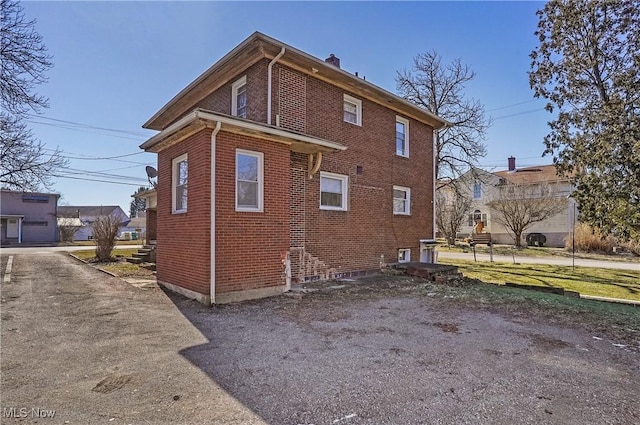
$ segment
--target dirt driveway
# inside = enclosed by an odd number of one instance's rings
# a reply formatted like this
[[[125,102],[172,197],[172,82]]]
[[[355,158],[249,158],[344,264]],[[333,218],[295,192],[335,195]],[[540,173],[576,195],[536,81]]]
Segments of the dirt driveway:
[[[35,423],[33,416],[11,417],[19,409],[55,409],[55,418],[37,418],[37,423],[107,424],[353,424],[634,424],[640,422],[640,355],[637,329],[623,329],[623,334],[551,315],[543,307],[499,305],[457,296],[456,288],[445,289],[405,278],[367,280],[332,289],[326,283],[321,290],[298,297],[283,297],[210,309],[158,289],[138,289],[57,254],[34,256],[15,256],[11,283],[2,283],[2,423]]]

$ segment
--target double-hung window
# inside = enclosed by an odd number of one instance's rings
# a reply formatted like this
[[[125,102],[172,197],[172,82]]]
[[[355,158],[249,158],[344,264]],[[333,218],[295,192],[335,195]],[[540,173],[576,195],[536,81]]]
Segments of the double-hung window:
[[[480,199],[482,196],[482,184],[479,182],[475,182],[473,185],[473,198],[476,199]]]
[[[261,212],[263,209],[263,164],[264,160],[263,153],[236,149],[236,211],[246,211]]]
[[[246,76],[244,76],[232,84],[232,109],[231,114],[238,117],[243,118],[247,118],[247,93]]]
[[[344,121],[355,125],[362,126],[362,102],[361,100],[348,95],[344,94],[343,106],[344,114]]]
[[[396,155],[405,157],[409,157],[409,140],[408,136],[409,132],[409,122],[407,119],[397,116],[396,119]]]
[[[187,154],[184,154],[172,160],[172,211],[174,214],[179,213],[184,213],[187,211],[188,189],[188,159]]]
[[[320,209],[329,210],[347,210],[348,177],[349,176],[325,172],[320,172]]]
[[[394,214],[399,215],[410,215],[410,205],[411,201],[410,192],[411,192],[410,188],[399,186],[393,186],[393,208]]]

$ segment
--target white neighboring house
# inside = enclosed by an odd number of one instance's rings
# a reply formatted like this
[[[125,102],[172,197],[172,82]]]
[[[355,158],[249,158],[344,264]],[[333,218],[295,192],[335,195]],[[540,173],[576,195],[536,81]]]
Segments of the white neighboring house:
[[[499,185],[506,183],[533,185],[547,185],[555,197],[566,200],[566,209],[545,221],[534,224],[523,233],[523,240],[529,233],[542,233],[546,238],[545,246],[558,247],[565,247],[565,238],[571,234],[574,222],[574,214],[575,208],[573,199],[569,198],[572,188],[570,179],[558,176],[554,165],[546,165],[521,168],[516,168],[516,159],[512,156],[509,160],[509,166],[507,170],[493,173],[478,169],[466,173],[458,179],[459,187],[470,197],[472,204],[458,236],[460,238],[468,237],[472,233],[478,219],[483,222],[485,232],[490,233],[493,241],[502,244],[513,244],[512,236],[507,232],[506,228],[495,220],[495,214],[487,204],[499,198]],[[452,192],[448,192],[447,196],[451,196]]]
[[[92,226],[98,216],[113,216],[118,218],[121,223],[121,228],[119,234],[126,229],[130,221],[128,215],[118,206],[58,206],[57,213],[58,220],[65,218],[75,218],[80,220],[81,227],[74,235],[74,240],[89,240],[93,239],[92,230]]]

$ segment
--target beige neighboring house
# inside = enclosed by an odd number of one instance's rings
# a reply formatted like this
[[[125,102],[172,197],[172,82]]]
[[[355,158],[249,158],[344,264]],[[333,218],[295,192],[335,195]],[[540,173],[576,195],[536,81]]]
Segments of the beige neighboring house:
[[[570,179],[558,176],[554,165],[547,165],[517,168],[515,157],[509,157],[507,170],[493,173],[478,169],[468,172],[459,179],[462,183],[461,187],[466,191],[472,202],[467,218],[463,224],[458,237],[463,238],[468,237],[472,233],[477,221],[482,221],[484,225],[483,231],[490,233],[493,241],[502,244],[514,244],[511,234],[507,232],[506,228],[495,220],[495,214],[488,205],[491,201],[499,199],[499,186],[506,183],[532,185],[547,185],[554,196],[567,202],[563,211],[544,221],[534,224],[523,233],[523,241],[529,233],[540,233],[546,236],[545,246],[558,247],[565,247],[565,238],[571,235],[574,221],[575,203],[570,197],[572,187]]]

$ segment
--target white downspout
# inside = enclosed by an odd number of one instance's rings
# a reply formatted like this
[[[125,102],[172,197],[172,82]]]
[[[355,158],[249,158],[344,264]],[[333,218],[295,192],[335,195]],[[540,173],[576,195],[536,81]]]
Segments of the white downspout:
[[[215,163],[216,157],[216,137],[221,127],[221,122],[218,121],[211,135],[211,162],[210,166],[211,174],[211,179],[210,200],[211,198],[210,213],[211,218],[210,229],[210,304],[215,304],[215,278],[216,274],[215,263],[215,246],[216,248],[215,239],[215,217],[216,219],[215,210],[215,189],[216,177],[215,179],[216,171]]]
[[[22,223],[23,217],[19,217],[18,220],[18,244],[21,244],[22,242]]]
[[[436,179],[437,179],[437,172],[436,174],[437,166],[437,152],[438,134],[438,130],[434,129],[433,132],[433,151],[432,155],[433,159],[433,186],[432,209],[432,214],[433,222],[432,226],[433,234],[433,240],[436,241],[436,188],[438,183]]]
[[[269,64],[268,67],[268,82],[267,105],[267,124],[271,126],[272,110],[272,70],[273,66],[282,56],[285,52],[285,48],[283,46],[280,52]]]

